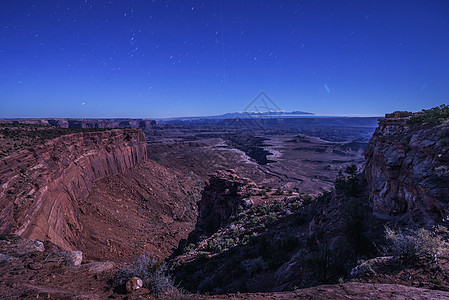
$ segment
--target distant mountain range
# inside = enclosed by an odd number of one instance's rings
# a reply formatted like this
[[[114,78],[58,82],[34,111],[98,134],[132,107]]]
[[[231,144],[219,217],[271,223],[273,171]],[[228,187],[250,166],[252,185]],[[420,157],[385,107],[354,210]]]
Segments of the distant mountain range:
[[[187,117],[183,117],[167,118],[170,119],[181,119],[185,120],[192,119],[240,119],[261,118],[265,118],[286,117],[309,116],[315,115],[314,113],[299,111],[286,112],[284,111],[270,111],[260,112],[254,111],[252,112],[246,111],[242,112],[238,112],[228,113],[220,115],[210,116]]]
[[[280,117],[293,116],[314,115],[314,113],[299,111],[286,112],[284,111],[269,111],[265,112],[241,112],[227,113],[222,115],[214,116],[216,118],[222,118],[226,119],[230,118],[234,119],[235,118],[240,118],[245,119],[243,118],[265,117]]]

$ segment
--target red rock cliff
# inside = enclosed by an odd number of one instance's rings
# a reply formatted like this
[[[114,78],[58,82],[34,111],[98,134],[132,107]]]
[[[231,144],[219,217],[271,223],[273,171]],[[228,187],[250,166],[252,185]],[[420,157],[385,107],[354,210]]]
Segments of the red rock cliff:
[[[434,126],[419,124],[407,124],[407,118],[394,118],[392,119],[382,119],[371,140],[365,153],[366,159],[365,175],[370,189],[370,199],[373,204],[375,211],[392,215],[403,215],[407,213],[419,213],[430,217],[435,220],[447,220],[449,200],[449,124]]]
[[[81,208],[78,204],[77,199],[83,199],[87,197],[94,181],[108,175],[119,173],[145,160],[147,156],[146,152],[145,137],[142,131],[138,129],[116,129],[108,131],[77,133],[62,136],[50,141],[39,147],[27,149],[6,157],[0,160],[0,232],[17,234],[29,238],[41,240],[49,240],[68,250],[72,249],[82,227],[77,217]]]

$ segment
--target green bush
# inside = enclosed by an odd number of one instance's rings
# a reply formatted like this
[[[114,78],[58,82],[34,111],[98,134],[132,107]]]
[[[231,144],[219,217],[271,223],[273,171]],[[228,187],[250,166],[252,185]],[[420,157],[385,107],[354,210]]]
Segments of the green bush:
[[[256,225],[260,222],[260,218],[258,217],[253,217],[252,219],[251,217],[250,224],[254,226],[255,225]]]
[[[269,213],[267,219],[268,217],[269,222],[274,222],[277,218],[276,214],[273,212],[271,212]]]
[[[270,208],[271,211],[278,212],[282,211],[284,206],[284,203],[280,202],[282,201],[276,200],[275,200]]]
[[[279,187],[275,192],[274,194],[277,195],[284,195],[284,191]]]
[[[335,183],[335,187],[337,191],[343,192],[346,196],[355,197],[359,196],[360,192],[360,189],[357,166],[354,164],[347,167],[344,173],[340,171],[337,176]]]
[[[425,123],[433,125],[438,125],[449,119],[449,106],[442,104],[442,105],[435,107],[432,108],[427,110],[423,109],[421,114],[417,115],[413,115],[408,122],[411,123]]]
[[[385,236],[388,244],[384,249],[385,254],[389,254],[403,262],[411,263],[436,261],[439,251],[444,245],[443,240],[436,234],[423,228],[415,230],[409,230],[405,232],[397,232],[385,226]]]
[[[301,198],[303,199],[303,205],[306,206],[310,204],[311,204],[311,203],[313,199],[314,198],[310,195],[306,193],[302,193],[304,194],[301,194]]]
[[[193,243],[191,243],[184,249],[184,253],[187,253],[193,250],[194,249],[196,245]]]
[[[400,117],[406,117],[410,116],[410,112],[406,111],[394,111],[393,114],[398,115]]]
[[[232,238],[226,238],[225,241],[225,247],[227,248],[231,248],[229,247],[233,246],[234,242],[234,239]]]
[[[216,241],[214,240],[209,240],[207,244],[207,249],[212,252],[219,253],[221,253],[223,249],[222,245]]]

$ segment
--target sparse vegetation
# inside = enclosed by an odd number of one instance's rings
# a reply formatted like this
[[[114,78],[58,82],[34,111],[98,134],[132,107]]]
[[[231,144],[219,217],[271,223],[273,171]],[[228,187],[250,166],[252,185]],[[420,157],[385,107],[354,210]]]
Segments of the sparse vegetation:
[[[305,206],[311,204],[313,198],[312,197],[312,196],[306,193],[302,193],[304,194],[301,194],[301,198],[303,202],[304,207]]]
[[[411,123],[424,123],[434,125],[442,124],[444,122],[449,119],[449,106],[443,104],[439,106],[437,106],[427,110],[425,109],[422,110],[421,114],[416,114],[412,116],[408,122]]]
[[[270,208],[270,210],[275,212],[279,212],[284,208],[284,204],[280,201],[279,200],[275,200],[273,204]]]
[[[444,247],[444,243],[440,236],[436,233],[423,228],[420,228],[416,230],[399,231],[395,231],[385,226],[385,236],[388,244],[384,249],[385,254],[394,255],[392,256],[404,263],[435,262],[437,261],[439,251]]]
[[[399,117],[406,117],[410,116],[411,113],[407,111],[394,111],[393,114],[397,115]]]
[[[335,187],[337,191],[343,192],[346,196],[355,197],[359,196],[360,194],[359,176],[357,166],[352,164],[345,169],[344,173],[340,171],[335,182]]]
[[[371,210],[368,204],[358,199],[350,199],[345,205],[342,212],[341,223],[340,225],[342,233],[346,240],[352,247],[357,255],[361,255],[369,253],[373,251],[373,245],[369,235],[370,229],[369,231]]]
[[[132,277],[139,277],[143,282],[143,286],[147,288],[155,294],[159,296],[168,294],[175,296],[179,294],[179,291],[174,286],[172,278],[168,274],[166,264],[158,261],[147,254],[140,257],[136,260],[122,267],[115,275],[114,284],[117,287],[122,287],[126,282],[126,281]]]
[[[195,248],[195,244],[194,243],[190,243],[184,250],[185,253],[187,253],[191,251]]]
[[[45,125],[24,124],[6,123],[2,123],[0,126],[0,147],[0,158],[11,154],[19,150],[36,146],[37,145],[41,145],[45,143],[45,141],[53,139],[63,135],[80,132],[104,131],[108,129],[94,128],[95,129],[86,128],[62,128]]]
[[[275,191],[274,195],[284,195],[284,192],[280,187]]]
[[[268,218],[269,222],[274,222],[277,218],[276,214],[274,212],[270,212],[268,215]]]

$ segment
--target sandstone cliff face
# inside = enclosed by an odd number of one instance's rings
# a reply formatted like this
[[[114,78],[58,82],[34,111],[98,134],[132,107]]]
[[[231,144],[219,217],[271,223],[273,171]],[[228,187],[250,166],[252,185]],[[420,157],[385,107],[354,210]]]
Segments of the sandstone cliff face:
[[[145,160],[147,156],[146,152],[145,137],[142,131],[137,129],[116,129],[107,131],[78,133],[62,136],[37,147],[24,150],[6,157],[0,160],[0,233],[7,234],[11,233],[38,240],[49,240],[67,250],[71,250],[79,236],[82,226],[77,217],[81,209],[78,204],[78,199],[86,199],[95,180],[113,174],[119,173]]]
[[[365,174],[370,190],[370,197],[375,211],[392,215],[401,215],[411,212],[423,213],[436,221],[446,220],[448,215],[449,193],[449,124],[434,126],[419,124],[408,125],[405,119],[399,119],[382,119],[371,140],[365,154],[366,160]]]

